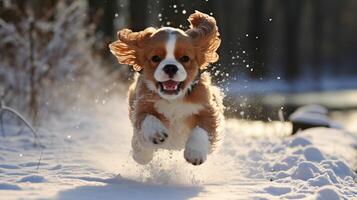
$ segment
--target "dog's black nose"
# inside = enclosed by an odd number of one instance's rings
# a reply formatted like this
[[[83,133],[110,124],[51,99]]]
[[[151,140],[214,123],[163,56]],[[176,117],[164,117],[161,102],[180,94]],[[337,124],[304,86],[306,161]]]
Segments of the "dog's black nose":
[[[172,78],[178,70],[177,66],[172,64],[167,64],[169,65],[165,65],[163,69],[164,72],[168,75],[169,75],[170,78]]]

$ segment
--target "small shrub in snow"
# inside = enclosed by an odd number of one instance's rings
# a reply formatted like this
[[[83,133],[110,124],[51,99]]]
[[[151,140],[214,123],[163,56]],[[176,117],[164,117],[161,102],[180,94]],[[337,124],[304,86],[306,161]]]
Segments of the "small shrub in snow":
[[[91,35],[91,26],[86,23],[86,8],[87,6],[85,1],[59,1],[55,5],[53,9],[49,9],[43,16],[35,16],[35,9],[28,4],[24,2],[25,7],[24,12],[21,12],[14,2],[4,9],[13,13],[10,17],[6,17],[0,18],[0,84],[3,88],[0,88],[5,95],[7,103],[13,107],[15,106],[21,110],[27,110],[33,120],[37,119],[40,109],[46,104],[46,100],[54,95],[51,89],[53,85],[60,84],[65,87],[72,82],[78,82],[78,77],[85,75],[97,63],[91,52],[91,46],[93,42]]]

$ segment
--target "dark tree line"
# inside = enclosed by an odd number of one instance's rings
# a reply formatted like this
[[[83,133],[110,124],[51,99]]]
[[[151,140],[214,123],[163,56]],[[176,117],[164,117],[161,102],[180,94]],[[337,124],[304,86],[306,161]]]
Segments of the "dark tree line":
[[[126,24],[116,28],[130,27],[135,30],[139,30],[149,26],[170,26],[187,28],[187,16],[195,10],[213,14],[217,19],[222,37],[222,45],[220,49],[221,65],[226,66],[225,71],[234,73],[245,74],[254,79],[269,77],[274,77],[277,73],[283,78],[290,81],[294,81],[309,73],[312,79],[317,81],[323,76],[339,76],[357,74],[357,61],[353,57],[356,47],[357,40],[353,33],[357,33],[357,29],[355,25],[357,21],[357,2],[353,0],[326,1],[318,0],[304,0],[300,1],[292,0],[232,0],[216,1],[212,0],[204,1],[178,0],[159,0],[123,0],[100,2],[105,10],[107,6],[109,10],[103,13],[113,13],[113,5],[122,2],[126,2],[126,8],[117,8],[117,13],[126,10]],[[104,20],[108,21],[113,20],[113,16],[109,16]],[[111,36],[113,37],[115,30],[112,30]],[[93,5],[94,10],[99,5]]]
[[[357,44],[356,34],[357,30],[357,0],[330,0],[326,1],[318,0],[206,0],[199,1],[185,0],[108,0],[102,1],[88,0],[88,20],[96,25],[97,40],[96,49],[109,61],[114,63],[114,59],[110,55],[107,46],[109,42],[115,39],[117,29],[128,27],[136,31],[143,29],[148,26],[171,26],[184,28],[188,26],[187,18],[195,9],[216,16],[222,39],[222,44],[220,50],[220,65],[224,66],[224,71],[234,74],[245,75],[249,78],[258,79],[280,76],[284,79],[293,82],[305,76],[317,81],[326,76],[342,77],[348,75],[356,75],[357,71],[355,55]],[[35,14],[42,17],[51,10],[59,0],[46,1],[42,0],[32,0]],[[23,12],[25,1],[16,0],[11,3],[18,4],[19,12]],[[0,6],[5,5],[9,1],[0,1]]]

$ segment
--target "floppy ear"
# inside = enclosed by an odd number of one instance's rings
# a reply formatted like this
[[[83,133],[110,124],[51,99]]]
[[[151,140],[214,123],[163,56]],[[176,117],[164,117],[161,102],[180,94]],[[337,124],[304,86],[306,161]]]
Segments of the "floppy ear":
[[[199,65],[201,69],[205,69],[209,63],[213,63],[217,61],[219,57],[216,51],[220,45],[221,41],[219,37],[218,27],[217,27],[215,18],[201,12],[195,10],[195,13],[191,14],[188,19],[190,23],[190,29],[185,32],[191,37],[191,38],[198,51],[198,59]]]
[[[151,27],[139,32],[134,32],[129,29],[125,29],[118,31],[117,36],[118,40],[110,44],[109,47],[112,54],[115,55],[119,63],[123,64],[132,65],[135,71],[140,71],[143,67],[143,61],[142,63],[143,57],[142,52],[150,37],[154,33],[156,29]]]

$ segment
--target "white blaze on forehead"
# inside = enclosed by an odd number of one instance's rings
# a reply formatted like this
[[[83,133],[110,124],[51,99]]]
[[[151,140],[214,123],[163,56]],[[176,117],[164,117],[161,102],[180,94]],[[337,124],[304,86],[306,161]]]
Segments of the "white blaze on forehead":
[[[170,31],[168,38],[168,40],[166,44],[166,55],[165,59],[175,59],[174,53],[176,42],[176,35],[171,32]]]

